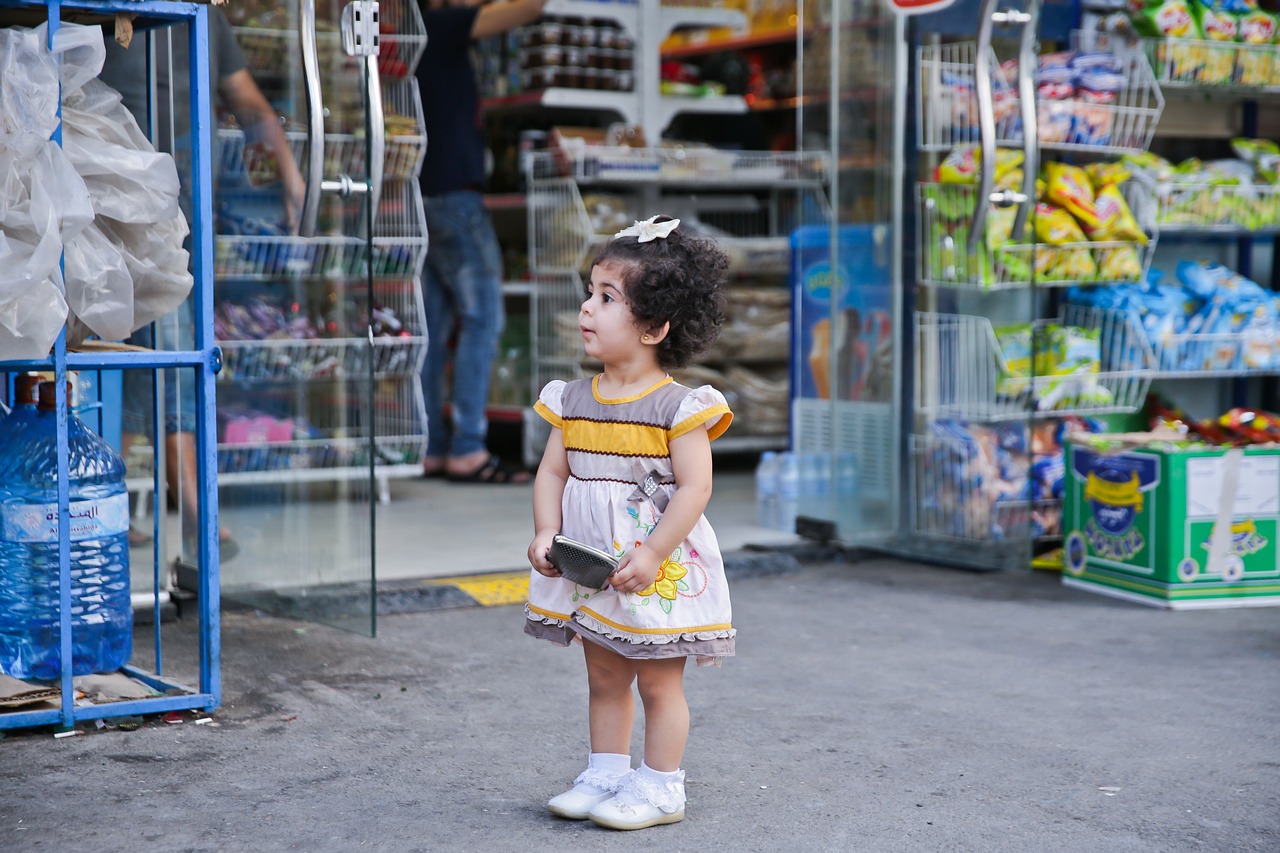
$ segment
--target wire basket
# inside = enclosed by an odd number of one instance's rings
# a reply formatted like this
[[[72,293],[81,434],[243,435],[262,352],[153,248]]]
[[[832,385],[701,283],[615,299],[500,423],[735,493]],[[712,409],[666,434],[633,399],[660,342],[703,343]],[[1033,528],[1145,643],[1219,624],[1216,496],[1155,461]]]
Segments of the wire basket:
[[[223,368],[218,380],[225,382],[287,382],[325,378],[342,379],[367,377],[371,358],[375,378],[415,377],[425,352],[426,338],[374,338],[372,347],[366,338],[316,338],[300,340],[276,339],[252,341],[241,340],[219,342],[223,352]]]
[[[1143,39],[1142,46],[1160,86],[1168,88],[1221,89],[1240,89],[1255,92],[1280,92],[1280,51],[1275,44],[1253,44],[1191,39]]]
[[[534,153],[528,164],[534,178],[570,177],[580,184],[603,183],[616,184],[661,182],[665,185],[756,185],[775,186],[799,182],[827,183],[830,179],[830,157],[824,152],[794,153],[768,152],[736,152],[717,149],[678,145],[650,148],[584,145],[574,148],[562,148]]]
[[[1280,186],[1262,185],[1239,185],[1162,183],[1155,188],[1155,196],[1158,206],[1157,220],[1162,231],[1228,232],[1247,231],[1280,231]]]
[[[1102,154],[1144,151],[1149,147],[1164,107],[1164,100],[1145,55],[1140,51],[1117,49],[1116,60],[1125,81],[1112,103],[1097,103],[1074,100],[1037,100],[1038,140],[1041,148]],[[917,60],[920,82],[917,112],[921,151],[945,151],[959,144],[981,144],[981,140],[974,83],[976,43],[962,42],[918,47]],[[1015,81],[1008,76],[1008,65],[998,65],[993,51],[988,57],[991,69],[997,145],[1020,148],[1022,141],[1020,102]]]
[[[990,423],[1027,417],[1033,412],[1086,415],[1137,411],[1144,403],[1152,376],[1152,358],[1144,336],[1132,317],[1120,311],[1069,306],[1061,321],[1040,320],[1024,326],[1029,336],[1024,342],[1027,352],[1044,352],[1056,326],[1084,330],[1076,338],[1094,342],[1082,344],[1096,351],[1096,359],[1069,371],[1057,362],[1040,375],[1008,360],[1014,345],[1001,343],[1012,338],[1009,329],[996,330],[986,317],[921,312],[916,317],[916,348],[917,354],[916,409],[930,419],[957,418]]]
[[[920,184],[917,197],[918,228],[917,277],[925,285],[993,290],[1030,287],[1059,287],[1083,284],[1105,284],[1144,281],[1157,243],[1153,201],[1149,189],[1135,181],[1127,181],[1119,188],[1140,227],[1149,235],[1146,244],[1134,241],[1092,241],[1055,244],[1006,242],[993,248],[990,240],[981,240],[972,253],[968,251],[969,217],[977,205],[977,186],[956,184]],[[1012,209],[1001,211],[993,205],[988,210],[988,235],[992,235],[999,217],[1012,216]],[[1028,232],[1033,230],[1034,220],[1028,218]]]

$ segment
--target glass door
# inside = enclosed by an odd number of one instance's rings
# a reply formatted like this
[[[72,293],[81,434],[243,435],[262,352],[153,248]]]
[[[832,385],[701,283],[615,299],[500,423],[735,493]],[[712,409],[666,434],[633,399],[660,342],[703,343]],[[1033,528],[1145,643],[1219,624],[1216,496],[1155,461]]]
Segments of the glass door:
[[[215,335],[223,356],[217,391],[217,453],[222,596],[260,609],[376,634],[376,527],[378,502],[389,497],[389,480],[419,471],[425,424],[417,378],[426,343],[417,278],[425,255],[426,237],[416,177],[425,143],[412,69],[425,42],[417,10],[409,3],[298,1],[286,4],[248,3],[211,8],[210,43],[214,73]],[[179,554],[174,572],[179,588],[196,560],[187,530],[165,546]],[[157,464],[183,466],[181,458]]]
[[[797,140],[805,150],[826,150],[832,165],[831,206],[835,214],[830,225],[801,228],[792,236],[792,446],[800,488],[796,524],[799,533],[861,546],[887,542],[897,527],[899,476],[897,390],[900,380],[900,290],[896,287],[901,242],[895,194],[903,165],[898,101],[901,82],[895,46],[896,21],[885,3],[837,2],[799,4],[805,19],[799,22]]]

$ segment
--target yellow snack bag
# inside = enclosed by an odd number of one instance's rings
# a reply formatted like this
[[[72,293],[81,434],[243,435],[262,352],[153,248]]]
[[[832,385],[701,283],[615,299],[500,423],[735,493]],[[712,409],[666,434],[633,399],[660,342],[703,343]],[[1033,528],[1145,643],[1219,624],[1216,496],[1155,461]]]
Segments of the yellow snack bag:
[[[1122,162],[1098,162],[1085,165],[1084,169],[1093,187],[1096,192],[1106,186],[1119,184],[1131,178],[1131,172]]]
[[[1098,193],[1095,202],[1098,224],[1092,229],[1085,225],[1085,230],[1091,240],[1098,241],[1130,241],[1145,245],[1148,241],[1147,236],[1138,225],[1123,195],[1115,185],[1108,185]]]
[[[1054,244],[1085,242],[1086,238],[1078,223],[1067,210],[1042,202],[1036,205],[1034,229],[1038,240],[1043,243]]]
[[[1129,282],[1139,282],[1142,277],[1142,264],[1137,248],[1132,246],[1123,246],[1101,251],[1098,264],[1097,276],[1100,281]]]
[[[1088,281],[1094,279],[1097,273],[1097,266],[1089,249],[1058,249],[1058,259],[1049,272],[1049,278],[1053,280],[1068,281]]]
[[[1096,228],[1098,223],[1094,202],[1093,186],[1084,168],[1056,162],[1048,162],[1045,167],[1048,200],[1064,208],[1078,219],[1085,228]]]

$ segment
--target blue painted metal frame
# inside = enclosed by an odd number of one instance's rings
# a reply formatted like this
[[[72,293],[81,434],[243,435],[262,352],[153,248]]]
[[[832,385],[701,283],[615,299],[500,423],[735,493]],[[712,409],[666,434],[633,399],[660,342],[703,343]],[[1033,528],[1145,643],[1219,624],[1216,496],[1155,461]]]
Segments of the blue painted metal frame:
[[[192,193],[194,220],[191,224],[194,289],[195,349],[178,352],[79,354],[66,352],[65,332],[59,335],[50,359],[0,362],[0,373],[21,370],[53,370],[57,384],[57,411],[61,658],[64,663],[72,660],[70,581],[68,450],[66,379],[68,369],[102,369],[188,367],[197,370],[196,401],[200,422],[196,437],[200,501],[198,554],[199,686],[191,687],[163,678],[158,607],[156,613],[156,673],[125,666],[124,672],[162,692],[177,689],[179,694],[76,708],[70,666],[63,666],[60,708],[0,714],[0,730],[52,725],[70,728],[78,721],[192,709],[212,710],[221,702],[219,573],[215,429],[215,376],[221,365],[221,356],[213,337],[213,275],[211,125],[211,91],[208,68],[208,12],[207,4],[153,0],[105,2],[98,0],[47,0],[43,2],[0,0],[0,8],[46,8],[50,39],[59,26],[63,8],[111,14],[121,11],[161,21],[189,21],[189,38],[193,176]],[[52,137],[61,145],[61,126]]]

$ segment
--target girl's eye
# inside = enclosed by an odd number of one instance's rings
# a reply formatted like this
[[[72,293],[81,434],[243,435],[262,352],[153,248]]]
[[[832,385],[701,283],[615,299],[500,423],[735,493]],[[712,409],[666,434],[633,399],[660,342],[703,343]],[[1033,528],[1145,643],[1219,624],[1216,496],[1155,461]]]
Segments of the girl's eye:
[[[611,295],[606,293],[602,297],[602,301],[606,303],[610,303],[614,301],[614,299]]]

